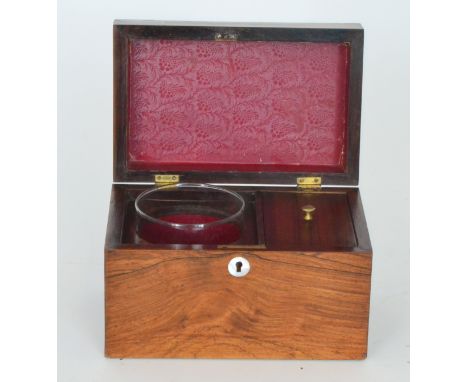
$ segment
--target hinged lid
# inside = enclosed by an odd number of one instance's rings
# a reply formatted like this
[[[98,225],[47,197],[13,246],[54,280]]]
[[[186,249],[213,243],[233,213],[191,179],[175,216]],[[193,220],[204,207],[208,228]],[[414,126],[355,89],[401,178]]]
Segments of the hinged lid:
[[[320,177],[323,185],[358,185],[363,36],[363,30],[359,25],[295,24],[209,24],[115,21],[114,33],[114,182],[152,182],[156,175],[178,174],[182,182],[295,184],[298,178]]]

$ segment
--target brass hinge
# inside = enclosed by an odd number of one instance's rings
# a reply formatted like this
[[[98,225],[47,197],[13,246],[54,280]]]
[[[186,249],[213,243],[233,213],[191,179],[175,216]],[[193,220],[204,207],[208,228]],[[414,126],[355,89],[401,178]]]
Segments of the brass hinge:
[[[216,32],[214,36],[214,39],[217,41],[237,41],[238,37],[238,34],[234,32]]]
[[[322,181],[321,182],[321,177],[298,177],[297,180],[297,185],[298,189],[320,189]]]
[[[156,174],[154,178],[155,183],[159,186],[175,184],[179,183],[180,176],[175,174]]]

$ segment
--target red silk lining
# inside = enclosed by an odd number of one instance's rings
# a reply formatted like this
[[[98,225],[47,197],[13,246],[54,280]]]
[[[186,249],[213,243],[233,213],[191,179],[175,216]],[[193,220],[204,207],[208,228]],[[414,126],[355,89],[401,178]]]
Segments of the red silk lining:
[[[345,44],[327,43],[190,41],[139,39],[129,43],[128,158],[129,170],[285,171],[343,172],[345,167],[348,88],[348,48]]]
[[[145,240],[152,243],[161,244],[209,244],[213,245],[220,244],[228,244],[237,241],[240,237],[240,227],[236,224],[232,223],[228,223],[212,226],[202,229],[180,229],[155,223],[151,223],[141,220],[139,228],[139,235]],[[172,215],[161,217],[160,219],[171,223],[188,224],[205,224],[217,221],[219,218],[206,215],[192,215],[184,214],[182,215]]]

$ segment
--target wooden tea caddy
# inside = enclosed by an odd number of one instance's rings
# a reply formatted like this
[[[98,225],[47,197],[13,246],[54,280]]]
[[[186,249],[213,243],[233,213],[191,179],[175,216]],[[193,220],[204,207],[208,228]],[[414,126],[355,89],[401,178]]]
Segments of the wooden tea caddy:
[[[128,21],[116,21],[114,25],[114,175],[105,248],[105,352],[108,357],[127,358],[361,359],[366,357],[367,347],[372,251],[358,185],[363,41],[363,30],[359,24],[205,24]],[[137,239],[134,202],[138,194],[150,187],[178,181],[217,184],[240,193],[246,201],[243,235],[237,243],[226,245],[162,245],[143,243]],[[248,261],[251,270],[243,277],[233,277],[228,270],[228,263],[237,256]]]

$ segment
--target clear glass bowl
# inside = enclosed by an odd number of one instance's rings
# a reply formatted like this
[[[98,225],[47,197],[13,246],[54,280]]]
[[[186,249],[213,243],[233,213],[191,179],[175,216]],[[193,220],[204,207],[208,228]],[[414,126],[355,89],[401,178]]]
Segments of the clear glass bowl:
[[[139,237],[148,242],[158,244],[201,244],[210,245],[235,243],[240,238],[242,227],[241,222],[245,207],[244,199],[238,193],[216,186],[192,183],[179,183],[181,184],[163,186],[147,190],[139,195],[135,201],[135,206],[138,218],[137,229]]]

